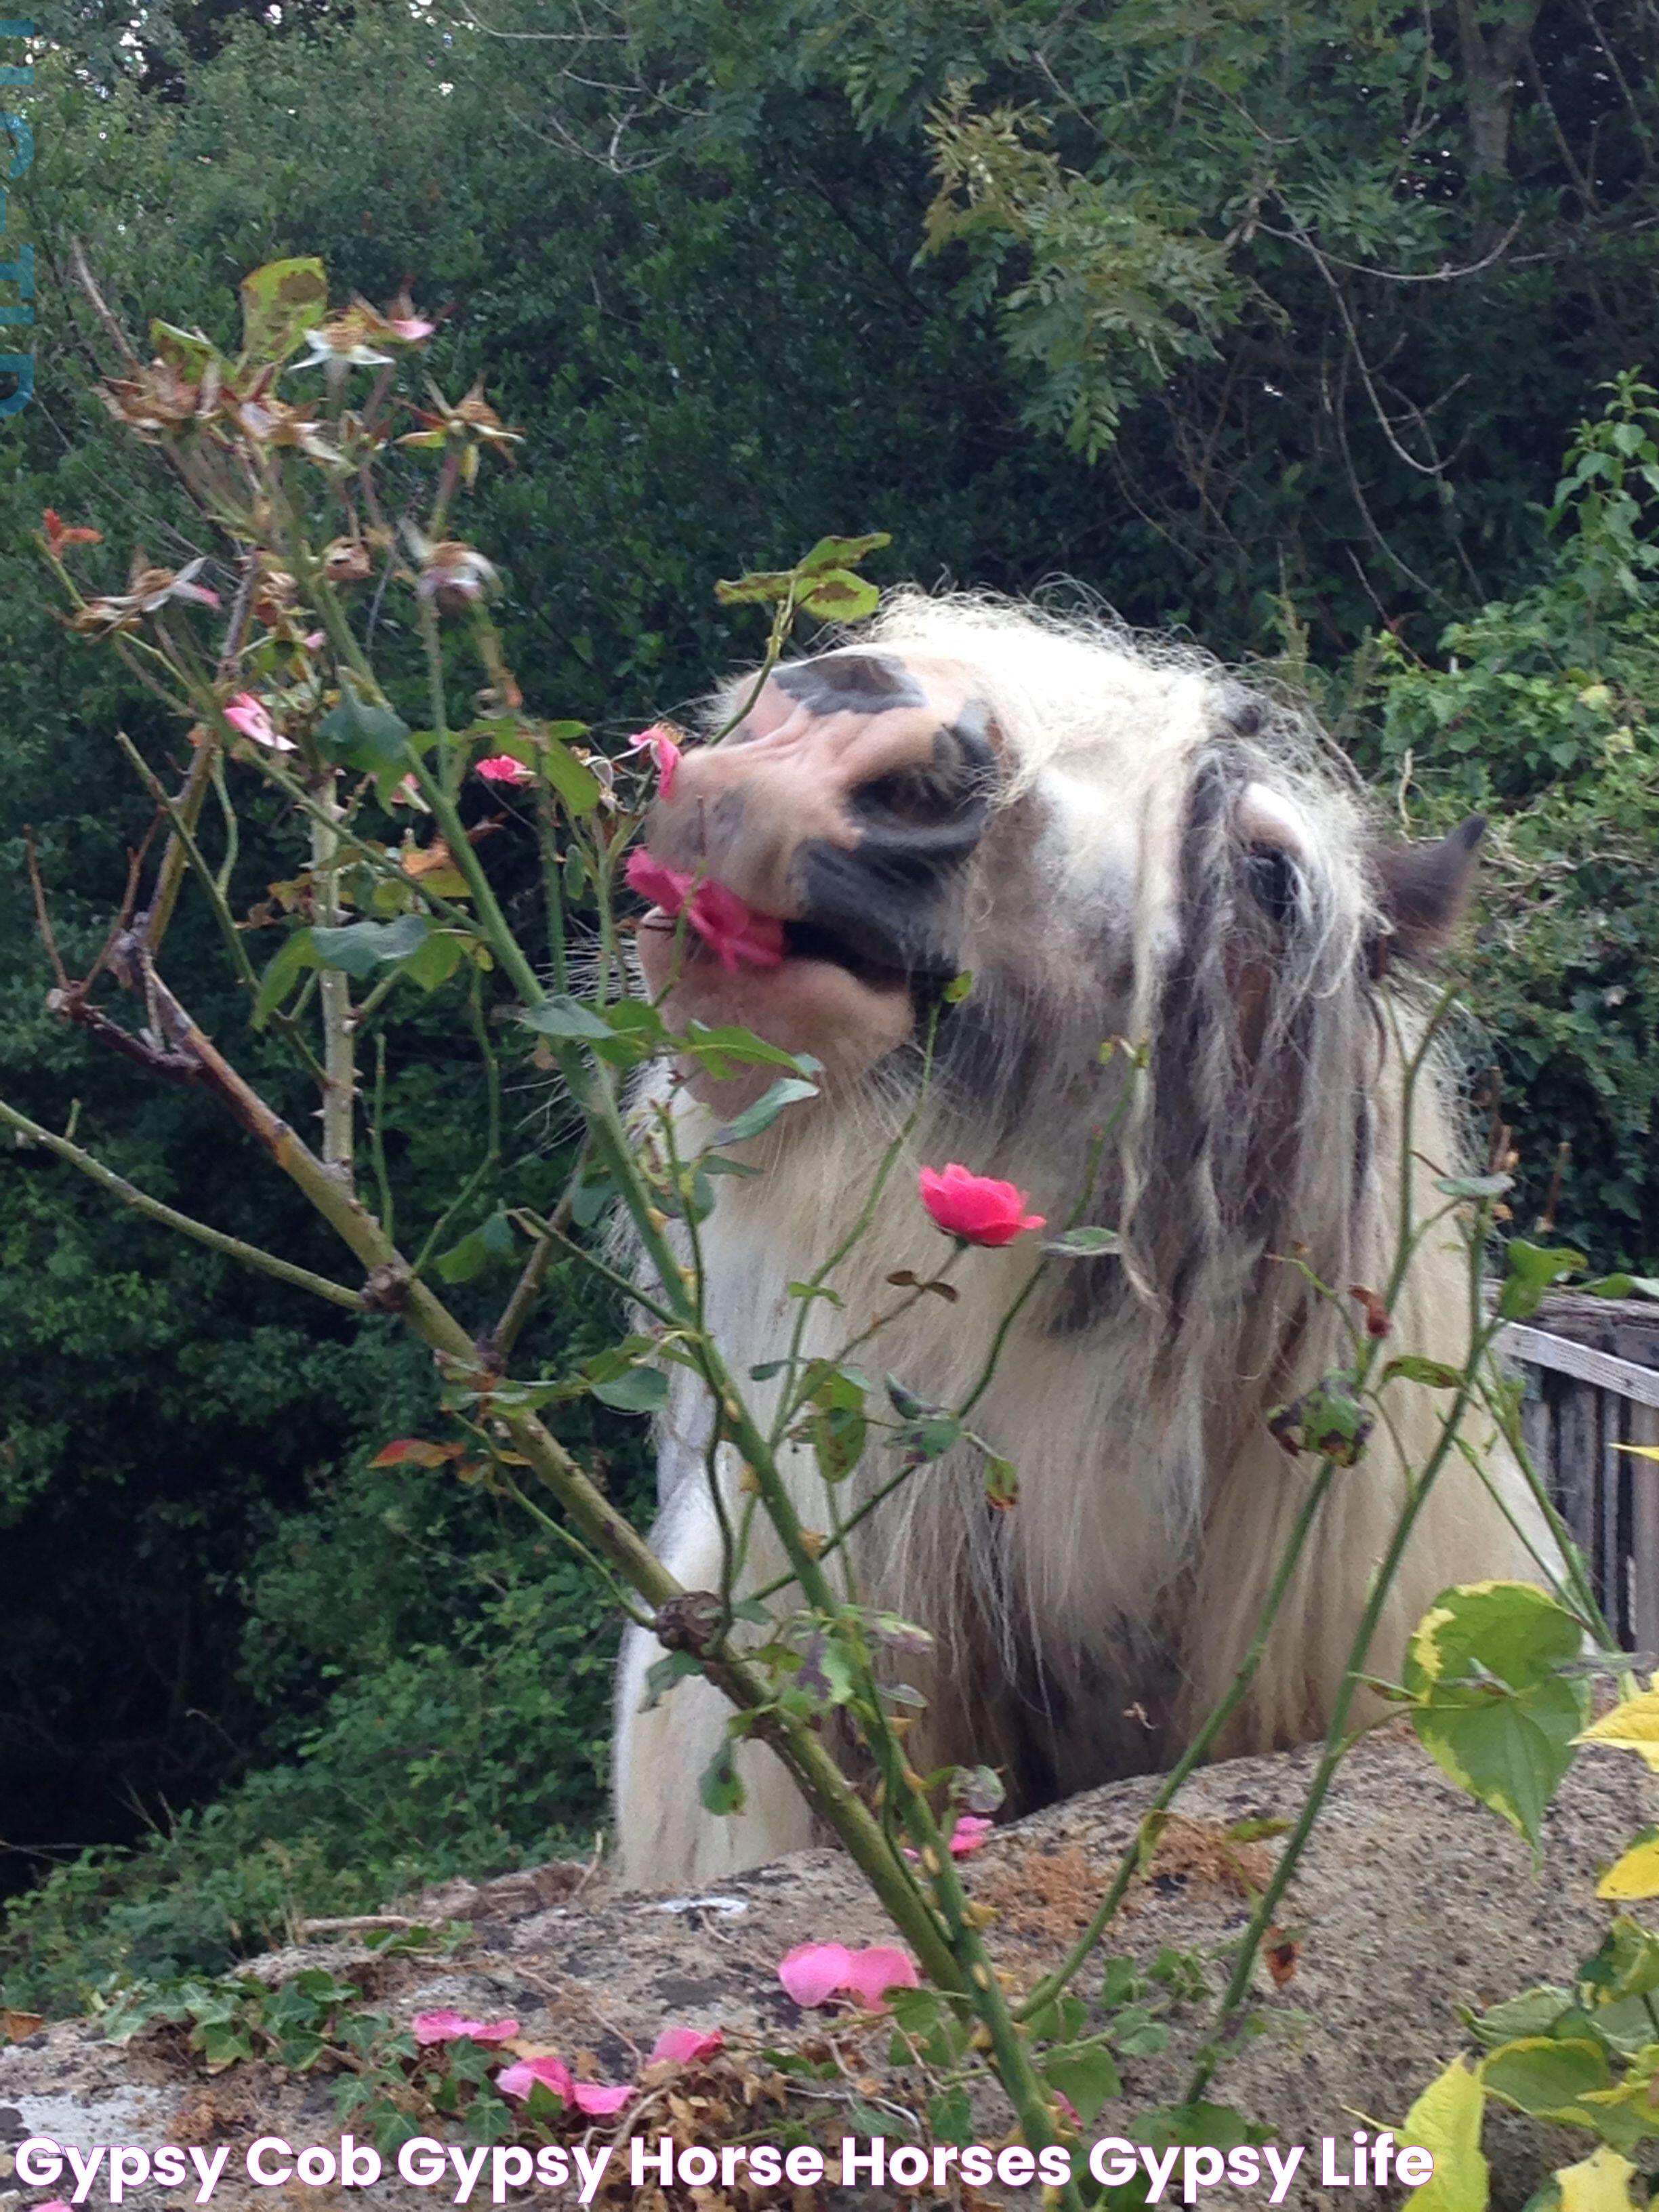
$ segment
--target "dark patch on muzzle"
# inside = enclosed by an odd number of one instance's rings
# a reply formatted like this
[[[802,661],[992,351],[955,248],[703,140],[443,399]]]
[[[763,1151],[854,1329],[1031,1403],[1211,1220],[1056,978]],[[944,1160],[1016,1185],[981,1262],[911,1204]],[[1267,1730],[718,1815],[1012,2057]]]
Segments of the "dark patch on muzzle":
[[[817,716],[848,711],[868,714],[899,708],[915,708],[926,704],[926,693],[900,659],[884,653],[860,652],[830,655],[777,668],[771,681]]]

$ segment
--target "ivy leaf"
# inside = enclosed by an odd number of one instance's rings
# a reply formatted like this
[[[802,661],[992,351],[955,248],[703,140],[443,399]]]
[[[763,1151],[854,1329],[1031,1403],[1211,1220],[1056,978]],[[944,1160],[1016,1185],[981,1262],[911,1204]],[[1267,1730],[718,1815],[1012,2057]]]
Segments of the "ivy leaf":
[[[1459,2057],[1417,2098],[1399,2130],[1399,2144],[1425,2148],[1435,2160],[1432,2177],[1407,2198],[1404,2212],[1485,2212],[1489,2193],[1489,2169],[1480,2147],[1485,2106],[1484,2085]]]
[[[1617,1273],[1588,1281],[1579,1286],[1585,1294],[1609,1299],[1623,1299],[1633,1297],[1659,1300],[1659,1278],[1637,1276],[1626,1273]]]
[[[785,599],[795,582],[795,571],[752,572],[737,580],[717,580],[714,587],[716,600],[725,605],[774,604]]]
[[[775,1080],[760,1097],[717,1131],[710,1141],[713,1148],[745,1140],[764,1133],[789,1105],[819,1095],[817,1085],[798,1076],[782,1076]]]
[[[935,2142],[964,2147],[975,2140],[970,2097],[966,2087],[958,2087],[930,2099],[928,2108],[931,2133]]]
[[[1101,2045],[1085,2051],[1054,2053],[1043,2062],[1042,2072],[1048,2084],[1067,2098],[1085,2125],[1091,2122],[1106,2102],[1122,2094],[1122,2082],[1112,2055]]]
[[[1587,1688],[1556,1672],[1557,1662],[1573,1659],[1583,1640],[1581,1623],[1540,1589],[1519,1582],[1492,1581],[1449,1589],[1419,1623],[1408,1644],[1403,1674],[1414,1730],[1447,1776],[1507,1820],[1537,1850],[1542,1814],[1571,1761],[1573,1740],[1587,1710]]]

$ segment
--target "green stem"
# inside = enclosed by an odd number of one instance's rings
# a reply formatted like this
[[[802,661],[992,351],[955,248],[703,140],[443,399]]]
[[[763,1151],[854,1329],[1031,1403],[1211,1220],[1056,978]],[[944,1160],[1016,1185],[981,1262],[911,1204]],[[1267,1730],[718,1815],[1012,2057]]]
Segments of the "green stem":
[[[362,1294],[210,1226],[148,1194],[67,1139],[43,1127],[1,1099],[0,1119],[17,1133],[58,1156],[133,1210],[213,1249],[283,1282],[307,1291],[334,1304],[356,1311],[363,1310]]]

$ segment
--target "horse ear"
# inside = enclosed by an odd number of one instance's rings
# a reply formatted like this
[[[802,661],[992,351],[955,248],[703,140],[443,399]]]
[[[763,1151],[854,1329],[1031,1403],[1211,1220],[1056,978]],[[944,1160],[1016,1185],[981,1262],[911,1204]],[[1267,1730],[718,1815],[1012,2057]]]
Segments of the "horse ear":
[[[1476,849],[1488,826],[1485,816],[1472,815],[1443,838],[1431,843],[1375,845],[1369,854],[1378,886],[1385,930],[1374,947],[1373,968],[1378,974],[1390,956],[1418,961],[1445,949],[1452,941],[1467,905],[1474,878]]]

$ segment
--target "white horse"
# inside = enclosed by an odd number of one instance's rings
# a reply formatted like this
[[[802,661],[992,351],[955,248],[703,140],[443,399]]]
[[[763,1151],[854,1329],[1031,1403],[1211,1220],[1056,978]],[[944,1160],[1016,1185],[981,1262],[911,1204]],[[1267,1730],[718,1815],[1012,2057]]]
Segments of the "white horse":
[[[952,1161],[1013,1182],[1055,1224],[1078,1203],[1093,1133],[1119,1109],[1087,1218],[1121,1231],[1118,1255],[1050,1262],[973,1415],[973,1428],[1018,1468],[1018,1504],[990,1510],[980,1454],[966,1447],[915,1473],[850,1541],[862,1595],[933,1632],[934,1656],[904,1666],[928,1701],[910,1741],[912,1761],[998,1766],[1013,1812],[1171,1760],[1236,1674],[1318,1462],[1275,1442],[1266,1417],[1354,1357],[1336,1301],[1364,1328],[1350,1286],[1382,1287],[1408,1183],[1419,1218],[1440,1204],[1431,1182],[1462,1165],[1443,1066],[1431,1052],[1406,1127],[1401,1042],[1421,1033],[1401,964],[1445,943],[1465,897],[1479,821],[1433,847],[1379,846],[1352,775],[1309,724],[1197,657],[1000,602],[901,595],[855,645],[778,669],[731,736],[687,752],[647,830],[653,856],[714,878],[785,926],[782,964],[726,970],[696,937],[680,957],[659,914],[641,926],[641,959],[678,1020],[735,1021],[823,1063],[823,1092],[749,1147],[761,1177],[725,1180],[702,1238],[712,1326],[734,1376],[782,1356],[801,1311],[786,1286],[814,1273],[856,1217],[883,1152],[916,1110],[927,1011],[946,978],[971,970],[971,995],[944,1013],[925,1102],[867,1234],[804,1318],[808,1353],[827,1355],[895,1297],[894,1273],[935,1273],[949,1249],[916,1201],[916,1166]],[[745,1808],[716,1819],[698,1796],[731,1709],[698,1678],[641,1711],[653,1638],[630,1631],[620,1663],[615,1807],[624,1875],[647,1887],[703,1882],[809,1843],[811,1819],[774,1753],[751,1742],[737,1753]],[[1445,1403],[1404,1382],[1389,1386],[1393,1419],[1334,1480],[1250,1691],[1219,1749],[1236,1753],[1297,1742],[1326,1725],[1367,1589]],[[1372,1671],[1396,1668],[1407,1632],[1442,1587],[1480,1576],[1537,1576],[1557,1553],[1518,1467],[1486,1424],[1468,1423],[1479,1468],[1452,1452],[1418,1521],[1370,1655]],[[977,1382],[999,1319],[1042,1254],[1031,1237],[1009,1250],[971,1250],[952,1273],[957,1302],[921,1297],[872,1354],[927,1401],[959,1406]],[[661,1437],[660,1556],[688,1589],[719,1587],[721,1539],[707,1468],[708,1407],[680,1370]],[[1472,1323],[1468,1256],[1449,1222],[1427,1237],[1390,1317],[1389,1351],[1462,1360]],[[690,1083],[673,1096],[688,1152],[768,1076],[747,1084]],[[789,1446],[784,1466],[804,1522],[827,1526],[824,1486],[811,1451]],[[843,1520],[895,1468],[875,1449],[837,1492]],[[775,1546],[756,1540],[748,1586],[781,1572]],[[1112,1036],[1145,1042],[1145,1070],[1100,1048]],[[724,1446],[715,1457],[734,1514],[739,1470]]]

